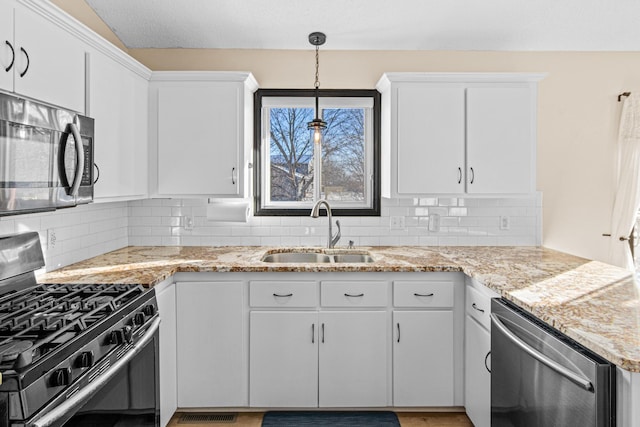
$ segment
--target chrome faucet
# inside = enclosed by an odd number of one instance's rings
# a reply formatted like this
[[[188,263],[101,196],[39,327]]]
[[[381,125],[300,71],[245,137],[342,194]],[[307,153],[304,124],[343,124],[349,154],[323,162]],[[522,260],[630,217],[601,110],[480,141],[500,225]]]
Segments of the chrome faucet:
[[[325,199],[321,199],[316,202],[311,211],[311,217],[315,218],[319,218],[320,205],[324,204],[327,212],[328,222],[328,237],[327,248],[333,248],[339,240],[341,236],[340,224],[339,220],[336,220],[337,232],[335,236],[332,235],[332,214],[331,209],[329,203]]]

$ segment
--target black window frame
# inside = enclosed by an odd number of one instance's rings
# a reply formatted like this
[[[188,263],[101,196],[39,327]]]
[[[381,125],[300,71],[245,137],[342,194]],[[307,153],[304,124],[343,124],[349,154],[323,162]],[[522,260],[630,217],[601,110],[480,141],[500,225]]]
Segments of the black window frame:
[[[344,208],[336,207],[331,209],[334,216],[380,216],[381,186],[381,93],[374,89],[319,89],[318,97],[364,97],[373,99],[372,119],[373,135],[372,159],[373,177],[371,185],[372,199],[372,206],[368,208]],[[253,150],[254,163],[253,167],[254,207],[254,216],[310,216],[311,208],[266,208],[261,206],[262,194],[262,160],[261,156],[262,124],[262,97],[301,97],[312,98],[316,96],[316,91],[312,89],[258,89],[254,94],[254,143]]]

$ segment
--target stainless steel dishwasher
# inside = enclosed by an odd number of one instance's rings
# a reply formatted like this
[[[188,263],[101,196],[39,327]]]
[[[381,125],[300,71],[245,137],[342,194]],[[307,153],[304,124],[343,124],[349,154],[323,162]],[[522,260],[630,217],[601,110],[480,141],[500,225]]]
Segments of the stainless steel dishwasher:
[[[492,300],[491,329],[491,427],[608,427],[615,426],[615,366],[506,300],[497,298]]]

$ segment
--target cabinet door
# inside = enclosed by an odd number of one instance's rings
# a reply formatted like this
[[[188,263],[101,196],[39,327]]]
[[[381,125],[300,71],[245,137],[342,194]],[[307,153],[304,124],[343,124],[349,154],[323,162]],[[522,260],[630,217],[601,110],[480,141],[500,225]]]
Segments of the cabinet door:
[[[534,119],[532,92],[529,88],[515,87],[494,88],[468,88],[467,96],[467,193],[528,193],[534,190],[534,172],[533,168],[535,155],[533,129]]]
[[[13,33],[13,25],[14,3],[12,0],[4,0],[0,2],[0,89],[8,91],[13,91],[13,80],[14,72],[13,68],[8,68],[14,60],[15,54],[15,47]]]
[[[89,115],[95,119],[95,162],[99,169],[99,178],[94,187],[96,201],[120,200],[145,197],[147,190],[147,100],[148,82],[112,59],[98,52],[92,52],[90,56],[89,91]]]
[[[177,373],[178,407],[186,408],[194,407],[247,406],[246,384],[245,339],[243,332],[243,287],[241,282],[183,282],[177,284]]]
[[[317,407],[318,403],[318,314],[314,312],[276,312],[254,312],[250,316],[250,405],[254,407]]]
[[[239,190],[238,179],[240,175],[239,154],[242,144],[240,122],[243,91],[241,85],[234,83],[193,83],[174,86],[162,86],[158,90],[158,195],[184,195],[188,196],[207,195],[237,195]]]
[[[160,425],[163,427],[167,425],[177,408],[176,357],[176,294],[175,285],[172,284],[161,292],[156,294],[161,320],[159,338],[159,354],[160,410]]]
[[[449,311],[410,311],[404,312],[394,311],[393,316],[394,333],[393,372],[394,406],[452,406],[454,402],[453,312]]]
[[[320,313],[319,362],[319,407],[364,407],[387,406],[391,403],[387,400],[387,330],[387,312],[324,312]]]
[[[65,31],[52,22],[21,5],[15,8],[15,42],[14,47],[16,56],[15,69],[15,92],[23,95],[79,112],[85,112],[85,49],[81,41]]]
[[[465,407],[468,416],[476,427],[490,427],[491,423],[491,378],[489,370],[490,368],[490,354],[491,344],[490,333],[468,315],[465,315]]]
[[[465,130],[464,89],[459,87],[444,87],[417,85],[400,85],[397,91],[397,174],[399,194],[443,193],[460,193],[464,191],[464,156]]]

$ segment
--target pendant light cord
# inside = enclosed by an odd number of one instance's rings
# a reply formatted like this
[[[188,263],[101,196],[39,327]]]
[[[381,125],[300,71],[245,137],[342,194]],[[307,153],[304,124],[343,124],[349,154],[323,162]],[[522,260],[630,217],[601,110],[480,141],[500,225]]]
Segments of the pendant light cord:
[[[315,84],[315,89],[318,90],[320,86],[319,77],[319,45],[316,45],[316,50],[315,57],[316,61]]]

